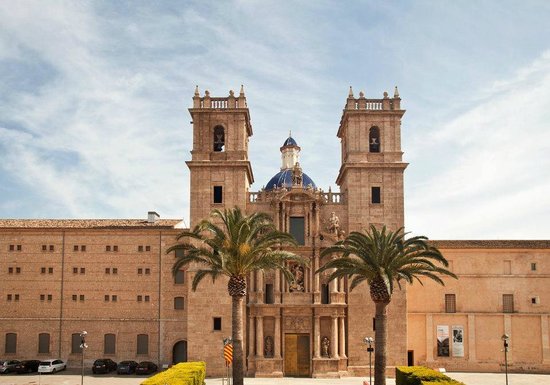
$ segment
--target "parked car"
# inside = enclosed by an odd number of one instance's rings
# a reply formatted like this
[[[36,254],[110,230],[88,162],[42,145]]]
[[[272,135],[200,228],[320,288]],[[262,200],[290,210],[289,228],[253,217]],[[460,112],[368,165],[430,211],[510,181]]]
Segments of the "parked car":
[[[117,369],[117,363],[112,360],[108,358],[103,358],[105,359],[96,359],[92,366],[92,371],[94,374],[107,373],[108,373]]]
[[[117,369],[117,374],[128,374],[135,373],[136,368],[139,364],[135,361],[130,361],[132,360],[128,361],[123,361],[118,364]]]
[[[40,361],[40,363],[38,367],[38,373],[55,373],[66,369],[66,363],[60,359],[50,359],[48,360]]]
[[[137,374],[150,374],[156,372],[158,369],[157,365],[152,362],[148,361],[144,361],[139,363],[135,370],[136,375]]]
[[[18,373],[19,374],[24,373],[28,373],[37,372],[40,361],[38,360],[25,360],[23,361],[22,361],[16,365],[14,371]]]
[[[0,373],[7,373],[12,372],[15,370],[15,366],[21,362],[17,360],[0,360]]]

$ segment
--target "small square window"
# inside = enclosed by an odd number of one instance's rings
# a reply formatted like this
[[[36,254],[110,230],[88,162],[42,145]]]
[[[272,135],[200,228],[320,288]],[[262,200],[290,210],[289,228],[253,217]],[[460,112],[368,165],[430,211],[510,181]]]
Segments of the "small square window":
[[[111,299],[112,301],[113,302],[117,302],[117,295],[112,295]]]
[[[221,186],[214,186],[213,189],[213,203],[220,204],[218,203],[223,203],[223,187]]]
[[[537,269],[537,263],[531,263],[531,271],[536,271]]]
[[[80,274],[85,274],[85,268],[81,267],[80,270]]]
[[[12,294],[8,294],[7,297],[7,301],[12,301]]]
[[[54,245],[50,245],[49,247],[49,251],[53,252],[54,250]]]
[[[74,245],[73,247],[73,251],[78,251],[79,250],[79,246],[78,245]]]
[[[106,246],[106,250],[107,252],[111,251],[111,246]]]
[[[540,300],[538,296],[533,296],[535,297],[531,297],[531,304],[536,305],[540,304]]]
[[[138,295],[137,297],[137,301],[140,302],[142,301],[142,295]]]
[[[77,267],[73,267],[73,274],[77,274],[78,272],[78,268]]]
[[[371,203],[376,204],[382,203],[381,202],[381,188],[379,187],[372,187],[371,190]]]
[[[143,269],[142,268],[138,268],[137,271],[137,273],[141,275],[142,273],[143,275]]]
[[[456,295],[454,294],[445,294],[445,312],[448,313],[456,313]]]
[[[46,273],[46,269],[47,268],[43,267],[41,269],[41,274],[45,274]]]
[[[218,331],[222,330],[222,318],[220,317],[214,317],[213,320],[213,329],[214,331]]]
[[[48,269],[48,273],[51,274],[53,274],[53,267],[49,267]]]
[[[105,274],[110,274],[111,272],[110,268],[105,268]]]
[[[113,245],[113,250],[114,252],[118,252],[118,247],[116,244],[114,247]]]
[[[138,246],[138,252],[143,252],[144,249],[143,246]]]
[[[10,251],[14,251],[15,249],[15,245],[9,245],[9,249]]]
[[[78,299],[77,295],[72,295],[72,301],[77,301],[77,297]]]
[[[43,294],[41,294],[40,297],[40,301],[45,301],[46,296]]]
[[[145,295],[144,298],[144,300],[145,302],[149,302],[150,300],[150,296],[149,295]]]
[[[150,275],[151,271],[150,268],[146,268],[145,270],[145,274],[148,275]]]
[[[9,267],[8,269],[8,273],[11,274],[13,274],[13,267]]]
[[[50,294],[48,294],[47,299],[48,301],[52,301],[52,295]]]
[[[15,294],[15,301],[19,301],[19,294]]]
[[[22,245],[17,245],[17,251],[22,251]]]
[[[85,252],[86,250],[86,246],[85,245],[81,245],[81,251]]]
[[[146,246],[145,249],[147,251],[151,251],[151,247],[150,246]]]
[[[16,267],[16,274],[20,274],[21,272],[21,268],[20,267]]]
[[[117,274],[118,272],[118,268],[112,268],[112,272],[113,274]]]
[[[47,245],[42,245],[42,251],[47,251]]]
[[[85,296],[84,295],[80,295],[79,298],[80,301],[84,301],[85,300]]]
[[[104,295],[104,301],[107,302],[109,301],[110,297],[109,295]]]

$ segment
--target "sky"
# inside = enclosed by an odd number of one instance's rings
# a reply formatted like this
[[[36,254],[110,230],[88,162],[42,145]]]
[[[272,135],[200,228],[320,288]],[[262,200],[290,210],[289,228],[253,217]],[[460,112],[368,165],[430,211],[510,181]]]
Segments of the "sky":
[[[323,190],[338,191],[335,181],[339,170],[340,144],[336,134],[349,87],[376,99],[398,87],[406,113],[402,122],[402,147],[408,167],[405,172],[405,224],[408,231],[435,239],[549,239],[550,232],[550,7],[549,1],[268,1],[54,1],[0,0],[0,218],[145,218],[147,211],[155,210],[164,218],[182,218],[189,223],[189,172],[184,162],[190,159],[192,143],[189,109],[196,84],[214,96],[225,96],[244,85],[254,133],[249,144],[255,181],[250,190],[259,191],[280,168],[280,147],[290,132],[301,147],[301,166]]]

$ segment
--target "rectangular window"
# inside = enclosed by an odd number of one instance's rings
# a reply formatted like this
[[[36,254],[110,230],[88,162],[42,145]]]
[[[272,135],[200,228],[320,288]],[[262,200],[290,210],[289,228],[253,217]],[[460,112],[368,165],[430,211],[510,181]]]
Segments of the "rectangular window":
[[[81,245],[81,249],[80,250],[84,252],[86,251],[86,245]]]
[[[22,245],[17,245],[17,251],[22,251]]]
[[[105,268],[105,274],[110,274],[111,272],[110,268]]]
[[[73,251],[78,251],[79,250],[79,246],[78,245],[74,245],[73,247]]]
[[[78,299],[77,295],[72,295],[72,301],[77,301],[77,297]]]
[[[73,267],[73,274],[77,274],[78,272],[78,268],[77,267]]]
[[[330,303],[329,284],[322,284],[321,287],[321,303],[324,304],[328,304]]]
[[[85,300],[85,296],[84,295],[80,295],[79,298],[80,301],[84,301]]]
[[[113,250],[114,252],[118,252],[118,247],[116,244],[114,247],[113,245]]]
[[[43,294],[41,294],[40,297],[40,301],[45,301],[46,296]]]
[[[175,297],[174,300],[174,309],[179,310],[183,310],[184,308],[184,297]]]
[[[16,267],[15,272],[16,270],[16,274],[20,274],[21,272],[21,268],[20,267]]]
[[[151,271],[150,268],[146,268],[145,270],[145,274],[148,275],[150,275]]]
[[[143,252],[143,246],[138,246],[138,252]]]
[[[104,295],[104,301],[107,302],[109,301],[110,297],[109,295]]]
[[[116,350],[116,338],[115,334],[105,334],[104,337],[104,354],[111,354],[111,355],[115,354]]]
[[[268,304],[273,304],[274,302],[274,288],[273,284],[266,284],[265,287],[265,303]]]
[[[47,245],[42,245],[42,251],[47,251]]]
[[[18,295],[20,294],[15,294],[14,296],[14,300],[17,301],[19,301],[20,296]]]
[[[50,245],[49,247],[49,251],[53,252],[54,250],[54,245]]]
[[[456,295],[454,294],[445,294],[445,312],[448,313],[455,313],[456,311]]]
[[[216,331],[221,331],[222,329],[222,318],[220,317],[214,317],[213,320],[213,330]]]
[[[80,274],[85,274],[85,268],[82,268],[81,266],[80,270]]]
[[[45,274],[46,273],[46,269],[47,268],[43,267],[41,269],[41,274]]]
[[[71,337],[71,353],[74,354],[81,353],[81,348],[80,346],[82,342],[81,339],[80,333],[73,333]]]
[[[51,274],[53,274],[53,267],[49,267],[48,269],[48,273]]]
[[[39,336],[38,349],[38,353],[41,354],[46,354],[50,353],[50,334],[46,333],[40,333]]]
[[[141,296],[143,295],[138,295],[137,297],[137,301],[140,302],[141,302],[143,297]]]
[[[9,245],[9,250],[11,251],[15,251],[15,245]]]
[[[149,302],[150,300],[150,296],[149,295],[145,295],[144,298],[144,300],[145,302]]]
[[[535,263],[531,263],[531,271],[536,271],[537,269],[537,264]]]
[[[118,272],[118,268],[112,268],[112,272],[113,274],[117,274]]]
[[[505,260],[504,263],[504,274],[506,275],[510,275],[511,273],[511,260]]]
[[[8,274],[13,274],[13,267],[9,267],[8,270]]]
[[[290,233],[296,240],[299,245],[305,245],[305,221],[304,217],[290,217]]]
[[[144,334],[141,334],[137,336],[137,354],[148,354],[148,335]]]
[[[48,294],[47,299],[48,301],[52,301],[52,295],[50,294]]]
[[[12,294],[7,294],[7,301],[12,301]]]
[[[513,294],[503,294],[502,298],[503,300],[503,312],[506,313],[513,313],[514,311],[514,301]]]
[[[146,251],[150,251],[151,249],[151,247],[150,246],[146,246],[145,249]]]
[[[379,187],[372,187],[371,190],[371,201],[373,204],[377,204],[381,203],[381,188]]]
[[[106,250],[104,251],[109,252],[111,251],[111,246],[106,246]]]
[[[138,275],[144,274],[143,273],[143,268],[138,268],[137,271]]]
[[[213,203],[214,203],[218,204],[223,203],[223,187],[221,186],[214,186],[213,189]]]
[[[17,334],[13,333],[6,333],[5,348],[5,353],[8,354],[14,354],[16,353],[17,341]]]
[[[112,295],[111,297],[111,301],[113,302],[117,302],[117,295]]]
[[[185,274],[183,270],[179,270],[176,274],[174,278],[174,283],[177,284],[184,284],[184,280]]]

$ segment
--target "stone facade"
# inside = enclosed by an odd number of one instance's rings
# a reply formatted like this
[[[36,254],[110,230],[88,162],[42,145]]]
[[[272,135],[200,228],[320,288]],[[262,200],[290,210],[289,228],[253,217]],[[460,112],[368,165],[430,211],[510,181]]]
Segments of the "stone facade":
[[[321,191],[299,165],[300,147],[290,136],[281,147],[282,163],[280,171],[262,191],[249,191],[254,178],[248,156],[248,144],[253,132],[243,88],[237,97],[232,91],[228,97],[201,96],[197,88],[190,111],[193,121],[193,146],[190,159],[191,227],[214,210],[239,206],[248,213],[260,211],[270,213],[279,229],[293,233],[301,244],[291,250],[311,260],[310,267],[292,266],[297,282],[290,286],[277,272],[269,271],[249,277],[249,291],[246,303],[245,355],[248,376],[294,376],[333,377],[368,374],[368,355],[362,339],[373,334],[374,309],[367,285],[349,292],[346,279],[328,283],[327,276],[313,273],[324,262],[318,257],[323,249],[352,231],[364,229],[370,224],[396,229],[404,225],[403,174],[407,164],[402,161],[401,136],[402,103],[396,88],[392,98],[368,99],[361,93],[357,99],[350,88],[337,134],[341,142],[341,164],[336,180],[341,192]],[[6,358],[62,357],[72,366],[80,366],[81,352],[74,344],[79,331],[88,331],[85,360],[88,365],[96,358],[151,360],[163,365],[184,360],[206,360],[209,376],[223,375],[222,340],[231,334],[231,303],[226,280],[204,281],[194,293],[189,286],[197,267],[191,266],[175,278],[172,274],[173,254],[165,254],[183,227],[181,221],[159,219],[156,213],[149,213],[147,220],[0,220],[0,275],[2,290],[0,317],[0,346]],[[550,241],[435,241],[450,261],[459,281],[448,280],[444,288],[427,281],[424,287],[416,284],[396,292],[388,309],[388,365],[421,364],[460,370],[501,370],[501,334],[511,335],[511,370],[550,372],[549,306],[550,294]],[[438,329],[445,330],[458,333],[447,349],[438,347]]]

